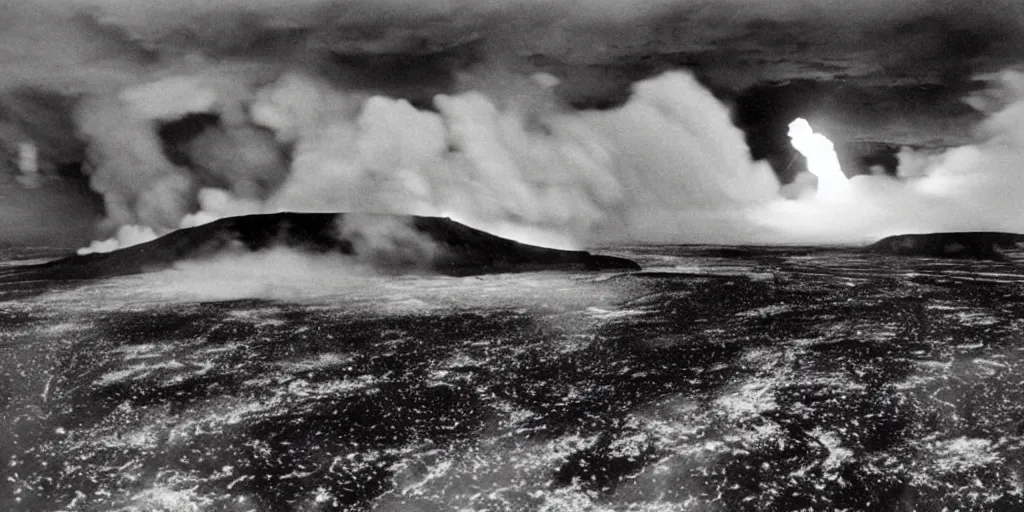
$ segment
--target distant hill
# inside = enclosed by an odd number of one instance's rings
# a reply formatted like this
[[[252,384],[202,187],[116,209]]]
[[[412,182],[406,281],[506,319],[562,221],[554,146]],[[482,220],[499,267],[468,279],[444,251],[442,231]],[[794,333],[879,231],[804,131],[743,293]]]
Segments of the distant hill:
[[[981,260],[1008,261],[1006,250],[1016,249],[1018,243],[1024,242],[1024,235],[1004,232],[945,232],[941,233],[917,234],[906,234],[887,237],[867,247],[869,252],[898,255]]]
[[[177,230],[153,241],[107,253],[72,256],[43,264],[9,269],[0,274],[0,282],[39,279],[91,279],[141,273],[166,269],[181,261],[206,259],[229,254],[248,253],[275,248],[288,248],[316,254],[336,254],[390,273],[417,272],[435,272],[451,275],[462,275],[554,269],[577,270],[640,270],[639,264],[627,259],[533,246],[502,238],[464,225],[446,218],[392,215],[335,213],[277,213],[226,218],[197,227]]]

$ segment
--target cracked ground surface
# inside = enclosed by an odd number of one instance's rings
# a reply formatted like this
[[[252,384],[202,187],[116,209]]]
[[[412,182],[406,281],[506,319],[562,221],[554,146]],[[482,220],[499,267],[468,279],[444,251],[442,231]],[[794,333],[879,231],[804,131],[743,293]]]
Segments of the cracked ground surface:
[[[230,297],[207,290],[189,294],[174,271],[87,284],[13,283],[0,290],[0,508],[7,510],[1009,510],[1024,508],[1024,274],[1016,264],[894,258],[836,250],[619,247],[611,252],[640,261],[644,272],[620,274],[527,273],[463,278],[354,276],[321,293],[266,293],[266,286],[249,288]]]

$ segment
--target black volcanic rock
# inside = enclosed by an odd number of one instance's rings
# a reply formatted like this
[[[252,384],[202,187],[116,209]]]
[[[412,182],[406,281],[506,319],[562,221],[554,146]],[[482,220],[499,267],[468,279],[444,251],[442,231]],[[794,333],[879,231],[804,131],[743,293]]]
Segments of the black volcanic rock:
[[[870,252],[908,256],[915,256],[1002,261],[1009,260],[1003,250],[1016,248],[1018,243],[1024,242],[1024,235],[1001,232],[944,232],[925,234],[906,234],[887,237],[867,247]]]
[[[445,218],[392,215],[337,213],[277,213],[226,218],[201,226],[178,230],[150,242],[107,253],[73,256],[34,266],[20,267],[0,274],[0,282],[24,281],[42,279],[92,279],[164,270],[181,261],[206,259],[229,254],[241,254],[276,248],[288,248],[315,254],[338,254],[387,272],[432,271],[450,275],[460,275],[554,269],[563,270],[640,270],[639,264],[627,259],[533,246],[498,237]]]

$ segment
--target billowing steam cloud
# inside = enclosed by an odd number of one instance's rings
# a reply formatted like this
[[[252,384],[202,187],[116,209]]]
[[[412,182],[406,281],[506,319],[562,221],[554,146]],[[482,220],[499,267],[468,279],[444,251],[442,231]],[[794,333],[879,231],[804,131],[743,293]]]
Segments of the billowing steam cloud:
[[[280,211],[353,211],[447,216],[499,234],[521,238],[528,232],[540,243],[569,246],[601,239],[636,239],[680,233],[713,238],[706,221],[710,213],[735,210],[773,198],[779,184],[767,165],[751,163],[741,132],[730,123],[727,110],[687,73],[675,72],[637,84],[632,98],[620,108],[599,112],[578,112],[560,108],[549,87],[557,81],[545,76],[504,83],[499,95],[483,89],[435,97],[432,110],[417,109],[405,100],[348,93],[307,75],[289,73],[267,86],[249,89],[252,95],[240,106],[238,88],[230,88],[226,99],[214,84],[180,75],[120,91],[117,96],[86,103],[79,118],[94,161],[92,184],[106,199],[109,222],[119,226],[137,224],[159,231],[231,214]],[[175,165],[168,159],[154,128],[157,123],[199,113],[233,118],[229,125],[203,131],[184,145],[189,166]],[[281,148],[290,148],[290,169],[281,159]]]
[[[984,230],[1024,232],[1024,217],[1018,205],[1024,196],[1024,173],[1020,173],[1020,163],[1024,158],[1024,73],[1009,70],[995,75],[989,93],[1001,100],[988,106],[993,111],[981,130],[982,143],[938,151],[916,151],[905,148],[900,154],[899,176],[895,178],[880,176],[857,176],[851,179],[849,195],[839,201],[807,196],[795,201],[779,201],[766,205],[754,218],[765,227],[756,238],[768,242],[820,243],[863,243],[892,234]]]
[[[985,126],[986,142],[931,155],[903,152],[900,179],[865,175],[851,180],[849,193],[841,201],[807,197],[794,201],[780,199],[777,180],[765,164],[751,162],[740,131],[730,124],[727,110],[687,73],[673,72],[638,83],[625,105],[608,111],[575,111],[561,107],[550,89],[555,80],[545,75],[506,81],[497,89],[438,95],[429,111],[401,99],[347,92],[309,75],[290,72],[263,86],[218,89],[187,77],[174,77],[121,91],[117,97],[87,104],[79,118],[96,162],[92,186],[105,195],[109,221],[118,226],[139,224],[157,232],[235,214],[280,211],[352,211],[444,215],[499,234],[546,245],[572,246],[598,242],[637,240],[720,242],[858,243],[898,232],[985,229],[1024,231],[1024,220],[1016,211],[1017,198],[1024,197],[1024,179],[1015,167],[1024,150],[1019,120],[1023,111],[1019,73],[1007,72],[999,77],[1002,103]],[[153,123],[198,113],[217,114],[219,125],[204,131],[184,145],[189,165],[171,164],[162,148]],[[145,229],[121,227],[122,243],[145,241]]]
[[[37,146],[39,165],[48,172],[66,162],[84,161],[91,188],[103,198],[106,233],[121,239],[91,249],[102,250],[227,215],[285,210],[350,211],[444,215],[496,233],[542,244],[568,246],[628,240],[706,242],[783,241],[856,241],[893,230],[1014,227],[1005,212],[1019,191],[1016,174],[1005,171],[1021,146],[1006,118],[1015,118],[1012,105],[993,117],[991,142],[937,156],[920,166],[923,177],[894,180],[854,178],[848,203],[779,200],[777,182],[765,163],[751,162],[741,132],[730,123],[728,110],[683,70],[634,83],[629,98],[618,108],[601,111],[574,110],[563,103],[565,81],[585,78],[535,73],[523,56],[554,56],[568,63],[613,62],[624,51],[636,52],[646,44],[693,53],[709,41],[725,41],[761,21],[805,27],[810,19],[829,29],[818,47],[830,52],[862,37],[865,23],[891,29],[906,20],[963,10],[955,0],[863,1],[835,5],[811,1],[737,0],[708,4],[691,0],[599,1],[492,1],[243,0],[166,2],[114,0],[0,0],[6,16],[0,29],[2,148],[8,155],[29,143]],[[963,18],[982,17],[1021,9],[1019,1],[994,0]],[[987,26],[1003,35],[1015,33],[1009,22]],[[735,70],[724,64],[709,70],[727,77]],[[84,218],[79,207],[63,217]]]

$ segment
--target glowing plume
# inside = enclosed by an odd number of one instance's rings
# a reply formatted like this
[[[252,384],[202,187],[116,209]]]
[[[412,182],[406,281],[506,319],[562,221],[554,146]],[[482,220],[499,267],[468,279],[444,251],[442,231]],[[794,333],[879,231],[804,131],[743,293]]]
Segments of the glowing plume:
[[[808,170],[817,177],[817,196],[822,199],[831,200],[839,200],[849,197],[850,193],[849,181],[842,170],[832,142],[822,134],[814,132],[808,122],[802,118],[798,118],[789,125],[789,135],[793,147],[806,157]]]

